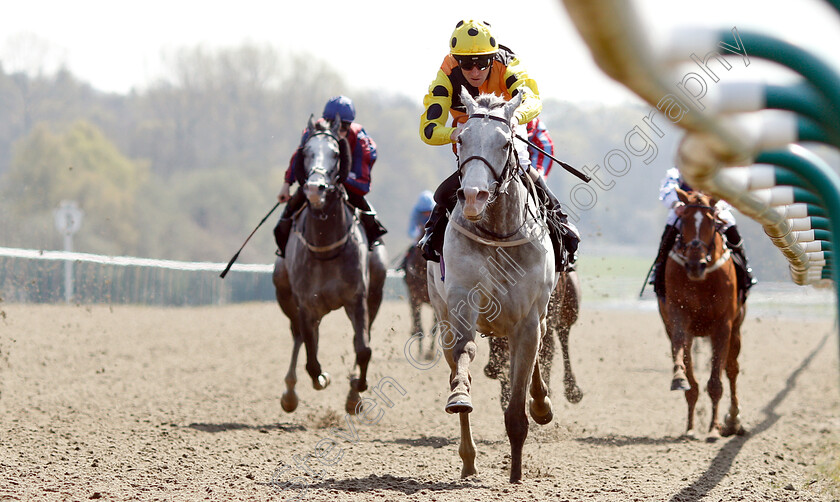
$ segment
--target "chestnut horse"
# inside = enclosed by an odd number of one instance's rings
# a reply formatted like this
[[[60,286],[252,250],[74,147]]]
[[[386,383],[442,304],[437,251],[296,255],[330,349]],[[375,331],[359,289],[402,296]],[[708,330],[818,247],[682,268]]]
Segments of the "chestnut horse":
[[[736,382],[739,371],[738,357],[741,346],[741,325],[745,315],[745,304],[738,299],[735,265],[718,229],[722,222],[716,217],[715,200],[699,192],[687,192],[677,189],[678,197],[684,204],[677,223],[680,233],[665,265],[665,296],[659,298],[659,310],[672,347],[673,371],[671,390],[685,391],[688,410],[686,434],[692,436],[694,427],[694,412],[699,393],[698,383],[694,373],[691,349],[694,337],[710,337],[712,351],[711,374],[707,384],[707,390],[712,402],[711,422],[709,430],[710,438],[735,434],[741,435],[746,432],[740,422]],[[718,406],[723,393],[722,372],[725,367],[730,389],[730,406],[723,425],[718,421]]]

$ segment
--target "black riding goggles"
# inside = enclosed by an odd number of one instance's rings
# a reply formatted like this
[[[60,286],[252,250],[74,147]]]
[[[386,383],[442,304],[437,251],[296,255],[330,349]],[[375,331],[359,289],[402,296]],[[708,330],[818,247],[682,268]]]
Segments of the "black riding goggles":
[[[491,66],[493,59],[493,55],[489,56],[456,56],[455,58],[458,63],[460,68],[465,71],[469,71],[477,67],[481,72]]]

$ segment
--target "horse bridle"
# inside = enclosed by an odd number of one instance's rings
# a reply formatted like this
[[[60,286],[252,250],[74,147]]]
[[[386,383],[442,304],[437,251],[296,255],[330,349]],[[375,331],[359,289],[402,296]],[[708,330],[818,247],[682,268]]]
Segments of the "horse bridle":
[[[476,160],[480,161],[486,165],[494,177],[494,185],[495,183],[494,193],[498,191],[505,192],[500,188],[504,185],[512,178],[511,171],[509,168],[511,152],[513,145],[513,130],[509,121],[503,118],[485,113],[478,113],[468,116],[467,121],[474,119],[488,119],[500,122],[507,126],[509,133],[507,136],[508,141],[506,151],[505,164],[499,174],[494,167],[487,159],[480,155],[473,155],[459,162],[458,167],[459,179],[463,174],[463,169],[466,164],[471,161]]]
[[[335,255],[326,258],[316,257],[316,259],[323,260],[329,260],[334,258],[340,254],[340,249],[348,242],[353,223],[352,217],[350,223],[343,237],[337,241],[325,246],[316,246],[307,241],[302,232],[296,231],[298,237],[309,251],[313,253],[324,253],[338,249]],[[308,178],[313,173],[318,173],[323,175],[330,183],[326,190],[329,194],[330,193],[342,190],[338,182],[337,184],[338,169],[334,169],[331,174],[325,166],[317,165],[319,166],[311,166],[307,173],[305,169],[303,174]],[[336,146],[340,152],[339,139],[330,131],[316,131],[309,136],[304,143],[304,146],[316,136],[326,136],[335,142]],[[312,215],[321,220],[327,220],[328,214],[315,214],[313,211]],[[339,158],[336,158],[335,165],[339,163]],[[343,201],[340,196],[337,201]],[[308,199],[305,204],[309,205]]]
[[[676,252],[682,259],[687,260],[684,250],[700,248],[704,253],[707,262],[711,263],[712,259],[712,254],[714,250],[715,246],[714,242],[715,238],[715,234],[718,230],[719,224],[717,217],[713,214],[715,222],[715,228],[712,234],[710,242],[706,243],[698,238],[693,239],[688,243],[684,243],[681,238],[676,240],[674,247]],[[688,208],[696,208],[704,212],[710,212],[715,213],[717,209],[715,207],[701,204],[688,204],[681,207]],[[682,225],[681,224],[680,233],[682,236]],[[682,223],[682,216],[680,220]]]
[[[335,169],[332,174],[328,176],[328,169],[324,166],[319,165],[317,166],[312,166],[308,172],[304,171],[304,175],[308,178],[311,174],[313,172],[321,174],[332,182],[330,186],[327,190],[333,191],[337,189],[337,183],[335,183],[338,173],[338,169]],[[335,143],[336,147],[340,152],[339,142],[339,138],[334,135],[331,131],[316,131],[309,136],[304,143],[304,148],[309,141],[318,136],[325,136],[331,139]],[[337,166],[339,162],[338,156],[335,161],[335,165]]]

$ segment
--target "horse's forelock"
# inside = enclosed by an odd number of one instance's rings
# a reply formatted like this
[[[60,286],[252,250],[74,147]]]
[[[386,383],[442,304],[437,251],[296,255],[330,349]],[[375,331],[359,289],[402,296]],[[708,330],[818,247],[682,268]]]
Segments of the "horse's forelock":
[[[479,95],[476,99],[476,102],[480,108],[481,107],[491,110],[503,107],[507,102],[501,97],[494,94],[488,94],[484,93]]]
[[[706,195],[701,192],[689,192],[689,204],[708,206],[710,205],[710,197]]]
[[[314,123],[314,131],[312,132],[323,132],[328,131],[330,130],[329,126],[329,122],[325,120],[320,120]]]

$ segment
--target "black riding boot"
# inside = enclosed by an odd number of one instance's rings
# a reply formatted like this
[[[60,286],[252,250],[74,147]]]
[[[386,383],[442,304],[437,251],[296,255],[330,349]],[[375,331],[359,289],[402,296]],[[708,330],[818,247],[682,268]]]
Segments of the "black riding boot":
[[[664,298],[665,294],[665,285],[664,264],[670,251],[673,246],[679,232],[676,226],[668,224],[665,228],[662,235],[658,253],[653,268],[653,276],[650,283],[654,285],[654,291],[659,298]]]
[[[290,218],[281,218],[278,222],[274,229],[274,234],[277,247],[276,255],[285,258],[285,248],[289,238],[293,220]]]
[[[302,190],[298,189],[287,202],[280,219],[274,229],[275,241],[278,247],[276,254],[281,257],[285,257],[285,249],[290,233],[293,221],[293,215],[302,207],[305,202],[305,197]]]
[[[420,247],[423,257],[427,260],[439,263],[441,258],[443,241],[446,226],[448,222],[447,212],[447,208],[437,203],[432,210],[430,216],[425,225],[425,233],[418,243],[418,247]]]
[[[359,211],[359,217],[360,221],[367,237],[369,251],[372,250],[375,245],[382,243],[381,238],[387,231],[383,225],[377,220],[375,211]]]
[[[548,209],[549,225],[549,231],[555,257],[555,267],[558,272],[573,270],[573,266],[577,258],[577,250],[579,245],[580,237],[576,227],[568,222],[568,216],[564,213],[558,200],[551,191],[542,176],[538,176],[535,184],[538,188]]]
[[[752,286],[757,283],[756,279],[752,276],[752,271],[748,264],[744,249],[743,241],[737,228],[734,224],[724,232],[728,246],[735,257],[734,261],[736,266],[736,272],[739,292],[743,292],[744,296]]]
[[[427,261],[440,262],[445,231],[448,220],[447,211],[451,212],[457,204],[457,191],[460,187],[459,173],[456,171],[447,178],[439,185],[434,194],[435,205],[424,227],[425,229],[424,235],[418,243],[424,257]]]

